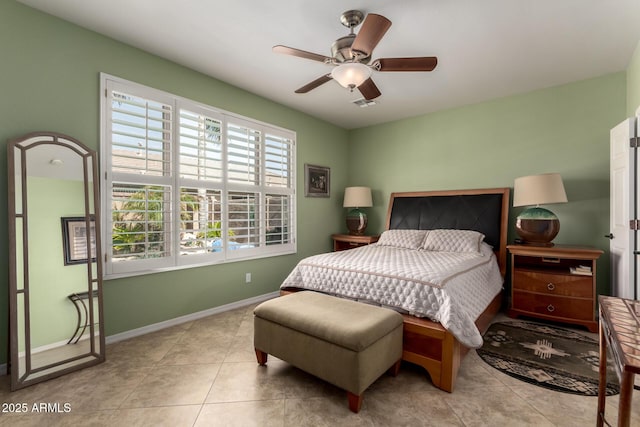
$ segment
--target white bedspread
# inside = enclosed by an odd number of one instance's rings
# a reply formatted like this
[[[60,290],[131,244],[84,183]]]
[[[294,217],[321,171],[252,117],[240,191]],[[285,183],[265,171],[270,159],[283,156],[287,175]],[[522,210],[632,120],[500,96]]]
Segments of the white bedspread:
[[[384,306],[402,311],[418,317],[427,317],[440,323],[464,345],[473,348],[479,348],[483,342],[481,335],[474,322],[492,300],[501,290],[503,282],[494,253],[488,245],[483,244],[481,253],[461,252],[441,252],[383,246],[373,244],[354,249],[311,256],[300,261],[281,286],[281,288],[303,288]]]

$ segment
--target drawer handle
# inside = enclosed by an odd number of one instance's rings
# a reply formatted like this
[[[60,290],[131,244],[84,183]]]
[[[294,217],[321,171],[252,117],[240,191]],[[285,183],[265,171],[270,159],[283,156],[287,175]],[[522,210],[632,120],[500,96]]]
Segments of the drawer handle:
[[[552,284],[551,282],[547,284],[547,288],[549,291],[553,291],[555,290],[555,286],[553,282]]]
[[[349,242],[349,245],[352,246],[357,246],[360,244],[356,242]]]
[[[555,311],[555,307],[551,304],[550,303],[547,307],[547,309],[550,313],[551,312]]]
[[[558,258],[552,258],[542,257],[542,262],[549,263],[560,263],[560,259]]]

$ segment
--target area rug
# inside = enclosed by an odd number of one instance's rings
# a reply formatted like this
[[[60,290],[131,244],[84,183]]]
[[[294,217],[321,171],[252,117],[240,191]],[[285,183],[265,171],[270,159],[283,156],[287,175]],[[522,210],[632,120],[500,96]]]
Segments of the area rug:
[[[571,330],[537,323],[521,321],[493,323],[484,335],[484,345],[476,352],[486,363],[508,375],[526,382],[557,391],[588,396],[597,396],[599,379],[599,345],[597,340]],[[620,388],[614,367],[608,356],[607,395],[618,394]]]

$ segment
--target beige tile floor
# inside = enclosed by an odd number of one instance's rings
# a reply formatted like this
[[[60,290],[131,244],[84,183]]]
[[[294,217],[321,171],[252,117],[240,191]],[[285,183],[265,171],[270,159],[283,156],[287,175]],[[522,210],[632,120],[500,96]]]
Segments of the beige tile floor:
[[[455,391],[451,394],[435,389],[423,369],[404,363],[398,377],[383,376],[365,392],[363,406],[358,415],[347,410],[346,393],[270,356],[267,368],[257,366],[252,344],[253,320],[252,306],[212,316],[107,346],[107,363],[11,393],[8,376],[0,377],[0,403],[6,408],[12,403],[26,403],[30,409],[34,403],[69,403],[69,413],[53,413],[0,414],[0,426],[199,426],[509,426],[595,426],[597,399],[549,391],[511,378],[488,366],[472,350],[463,362]],[[618,396],[607,398],[607,414],[611,423],[615,426]],[[632,425],[640,426],[640,392],[635,392]]]

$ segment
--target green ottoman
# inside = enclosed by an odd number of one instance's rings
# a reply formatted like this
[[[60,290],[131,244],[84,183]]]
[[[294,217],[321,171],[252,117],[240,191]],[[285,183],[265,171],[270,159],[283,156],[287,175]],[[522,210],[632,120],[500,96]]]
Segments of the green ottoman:
[[[363,391],[388,369],[395,377],[399,370],[402,354],[403,317],[392,310],[343,299],[309,291],[301,291],[264,302],[254,309],[254,345],[258,363],[265,366],[267,355],[271,354],[305,371],[347,391],[349,409],[357,413],[361,408]]]

